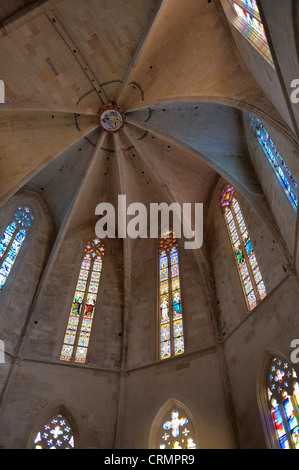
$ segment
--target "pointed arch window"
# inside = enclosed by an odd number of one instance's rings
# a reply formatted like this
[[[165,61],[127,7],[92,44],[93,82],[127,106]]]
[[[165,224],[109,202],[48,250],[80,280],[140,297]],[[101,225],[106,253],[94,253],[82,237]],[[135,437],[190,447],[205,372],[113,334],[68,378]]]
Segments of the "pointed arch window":
[[[260,301],[266,297],[266,290],[258,263],[243,216],[234,188],[228,184],[222,193],[221,204],[232,246],[244,294],[249,310],[252,310]]]
[[[30,209],[27,207],[19,207],[15,213],[12,221],[6,229],[0,241],[0,291],[2,290],[5,284],[23,244],[33,221],[33,216]]]
[[[283,189],[295,212],[297,212],[298,202],[298,186],[295,180],[282,157],[279,152],[265,128],[262,124],[260,120],[252,115],[250,115],[250,120],[251,126],[257,137],[260,145],[262,148],[274,172]]]
[[[96,302],[99,288],[102,269],[104,252],[105,252],[104,245],[97,237],[91,241],[87,243],[74,295],[73,300],[60,357],[60,360],[69,361],[73,360],[79,363],[85,363],[89,344]]]
[[[61,414],[56,414],[45,423],[37,433],[34,439],[34,449],[73,449],[75,446],[74,435],[70,424],[68,420]]]
[[[260,15],[259,9],[255,0],[230,0],[231,5],[234,13],[232,17],[232,23],[251,44],[260,52],[269,63],[273,66],[273,61],[264,28]]]
[[[154,441],[152,445],[154,447],[166,450],[181,449],[196,449],[196,444],[195,439],[194,428],[187,411],[179,406],[173,406],[170,410],[159,419],[159,423],[155,432]]]
[[[174,233],[171,231],[160,238],[159,245],[159,302],[160,306],[159,317],[160,339],[160,359],[164,359],[184,353],[185,347],[181,293],[178,250],[178,245]]]
[[[299,381],[295,370],[288,362],[278,357],[274,357],[271,362],[268,372],[267,379],[267,396],[269,412],[271,416],[273,427],[275,431],[275,439],[281,449],[299,449]]]

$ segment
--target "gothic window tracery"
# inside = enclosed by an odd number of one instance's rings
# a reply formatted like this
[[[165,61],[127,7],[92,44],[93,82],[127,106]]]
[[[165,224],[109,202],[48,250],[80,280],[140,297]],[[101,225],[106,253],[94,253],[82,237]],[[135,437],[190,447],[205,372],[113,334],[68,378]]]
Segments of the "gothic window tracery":
[[[238,271],[247,305],[249,310],[252,310],[259,302],[265,298],[267,294],[265,286],[254,250],[236,194],[233,186],[227,185],[222,192],[221,205],[226,223],[227,228],[230,238]]]
[[[194,431],[190,420],[187,415],[175,408],[164,417],[163,423],[159,431],[159,449],[196,449],[196,444],[194,438]]]
[[[62,414],[58,413],[47,421],[46,422],[37,433],[34,439],[34,449],[73,449],[75,446],[74,436],[72,428],[69,422]]]
[[[185,347],[181,293],[178,250],[178,245],[174,233],[171,231],[164,235],[166,236],[160,238],[159,245],[159,304],[160,308],[159,315],[160,345],[160,359],[164,359],[184,353]]]
[[[273,357],[268,371],[267,382],[267,392],[269,412],[270,412],[275,433],[276,441],[281,449],[299,449],[299,383],[296,371],[287,361],[277,357]]]
[[[102,269],[104,252],[105,252],[104,245],[97,237],[87,243],[75,291],[60,357],[60,360],[69,361],[73,360],[79,363],[85,363],[89,344],[96,302],[99,288]]]

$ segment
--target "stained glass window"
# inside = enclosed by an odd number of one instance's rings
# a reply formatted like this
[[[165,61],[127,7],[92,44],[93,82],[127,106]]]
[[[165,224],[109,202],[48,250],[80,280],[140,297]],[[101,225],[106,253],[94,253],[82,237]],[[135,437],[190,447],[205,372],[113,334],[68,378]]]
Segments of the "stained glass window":
[[[235,10],[237,15],[241,19],[248,25],[252,28],[266,40],[266,35],[260,17],[258,8],[255,0],[241,0],[239,1],[233,1],[233,7]]]
[[[297,213],[298,201],[298,186],[296,182],[283,159],[268,133],[264,127],[259,119],[251,115],[250,116],[251,125],[268,160],[275,173],[276,176],[281,185],[293,208]]]
[[[286,361],[277,357],[274,357],[269,368],[267,383],[267,388],[268,404],[271,415],[277,441],[281,449],[299,449],[299,425],[298,390],[299,388],[297,374],[293,367]]]
[[[2,290],[16,260],[18,254],[21,248],[33,221],[33,216],[30,209],[27,207],[19,207],[15,214],[13,219],[6,229],[0,241],[0,291]]]
[[[255,0],[230,0],[236,19],[233,23],[246,39],[249,40],[256,49],[263,54],[266,59],[273,65],[273,60],[269,48],[266,35],[257,4]]]
[[[160,449],[195,449],[196,445],[194,441],[194,434],[192,426],[189,419],[181,412],[176,409],[174,409],[163,423],[160,433],[159,437],[160,441],[159,445]]]
[[[74,358],[74,362],[85,363],[89,344],[95,308],[100,282],[104,252],[105,252],[104,245],[97,237],[86,245],[85,251],[74,295],[61,353],[59,360],[70,361]]]
[[[171,231],[164,235],[166,236],[160,238],[159,255],[160,300],[159,325],[160,323],[160,358],[163,359],[176,355],[182,354],[185,350],[182,307],[178,252],[177,240]]]
[[[37,433],[34,442],[34,449],[71,449],[75,447],[74,437],[72,429],[67,419],[61,414],[56,414],[53,418],[49,419]]]
[[[230,237],[240,278],[248,307],[251,311],[266,295],[266,290],[258,263],[243,216],[234,188],[227,184],[222,194],[221,201],[221,205]]]

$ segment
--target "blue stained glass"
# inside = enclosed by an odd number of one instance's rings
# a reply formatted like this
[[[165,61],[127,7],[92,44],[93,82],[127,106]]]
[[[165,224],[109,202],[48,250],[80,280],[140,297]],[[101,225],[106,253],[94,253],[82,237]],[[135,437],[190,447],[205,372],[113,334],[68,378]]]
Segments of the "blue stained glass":
[[[168,279],[168,263],[166,254],[164,251],[163,255],[160,256],[160,281],[164,281],[164,280]]]
[[[174,234],[170,231],[165,237],[161,237],[159,245],[160,245],[159,261],[160,281],[160,359],[163,359],[184,352],[184,339],[183,334],[182,311],[180,283],[179,270],[179,264],[177,244]],[[181,337],[173,338],[180,333]]]
[[[171,252],[171,268],[172,274],[171,272],[172,277],[175,277],[179,275],[179,271],[178,256],[177,250],[174,248]]]
[[[3,258],[4,254],[6,253],[0,268],[0,290],[2,289],[11,270],[17,256],[25,239],[26,235],[26,228],[31,226],[33,219],[30,209],[26,208],[19,208],[15,214],[14,219],[8,226],[5,231],[0,242],[0,258]]]
[[[234,2],[233,5],[238,16],[242,19],[248,24],[256,31],[259,33],[266,39],[266,37],[264,29],[261,23],[255,18],[247,11]],[[245,9],[247,5],[254,9],[256,13],[259,13],[258,9],[256,5],[252,3],[252,5],[247,2],[243,2]]]
[[[16,229],[16,224],[14,220],[7,228],[0,242],[0,258],[2,257]]]
[[[73,302],[70,313],[69,320],[60,356],[60,360],[71,361],[73,353],[73,349],[68,349],[69,345],[77,342],[77,346],[74,362],[86,363],[87,351],[89,343],[96,301],[98,292],[102,266],[102,256],[104,256],[104,246],[98,238],[90,242],[88,242],[85,249],[85,253],[87,252],[82,261]],[[76,337],[80,319],[80,316],[84,311],[78,340]]]
[[[1,274],[7,278],[10,273],[11,270],[17,256],[24,240],[26,236],[26,232],[27,231],[23,230],[18,232],[12,244],[2,265],[0,269],[0,274]],[[5,279],[2,285],[0,283],[0,288],[1,290],[3,286],[5,282]]]
[[[292,205],[295,211],[297,211],[298,203],[298,186],[296,182],[283,159],[260,120],[256,118],[249,114],[251,121],[251,125],[267,158],[275,172],[276,176],[283,188],[285,193]]]
[[[256,2],[252,0],[243,0],[243,4],[244,3],[253,9],[257,12],[258,12],[258,8]]]

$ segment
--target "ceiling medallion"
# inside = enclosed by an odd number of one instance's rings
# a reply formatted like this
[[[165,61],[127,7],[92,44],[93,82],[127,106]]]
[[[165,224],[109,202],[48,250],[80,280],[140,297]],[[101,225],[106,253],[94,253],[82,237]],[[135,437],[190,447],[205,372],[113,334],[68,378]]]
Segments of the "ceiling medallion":
[[[125,116],[122,110],[118,107],[111,104],[109,104],[102,107],[99,112],[98,119],[99,123],[103,130],[109,133],[115,133],[120,131],[124,127],[125,123]]]

